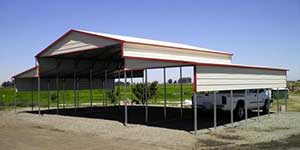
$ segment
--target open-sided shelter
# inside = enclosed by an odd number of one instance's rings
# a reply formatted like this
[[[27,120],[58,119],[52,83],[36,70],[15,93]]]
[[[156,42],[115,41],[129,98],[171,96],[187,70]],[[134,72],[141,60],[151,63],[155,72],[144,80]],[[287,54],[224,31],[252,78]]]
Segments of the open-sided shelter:
[[[55,89],[59,82],[63,82],[63,89],[79,89],[102,88],[112,89],[114,86],[114,79],[119,78],[121,74],[125,80],[129,77],[143,77],[145,81],[144,84],[147,84],[147,69],[173,67],[194,66],[194,100],[197,92],[208,91],[238,90],[255,89],[286,88],[287,69],[233,64],[232,61],[233,53],[219,51],[187,45],[140,38],[77,30],[72,29],[51,44],[35,56],[36,60],[36,66],[31,69],[13,77],[16,81],[16,87],[18,91],[37,89],[38,91],[43,90]],[[197,110],[194,106],[195,116],[195,131],[197,131]],[[127,104],[125,101],[125,121],[125,125],[127,122]],[[147,120],[147,104],[145,110],[146,122]],[[196,99],[194,104],[196,106]]]

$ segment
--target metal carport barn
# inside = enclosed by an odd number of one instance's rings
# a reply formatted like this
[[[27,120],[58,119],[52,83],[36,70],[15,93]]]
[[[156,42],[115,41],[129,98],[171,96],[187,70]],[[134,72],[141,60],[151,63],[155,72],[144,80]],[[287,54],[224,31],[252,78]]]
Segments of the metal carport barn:
[[[197,93],[211,91],[215,94],[218,91],[231,90],[231,97],[234,90],[261,89],[278,88],[286,88],[286,81],[287,69],[241,65],[232,64],[232,53],[223,52],[181,44],[138,38],[116,35],[85,31],[72,29],[46,48],[36,55],[36,67],[17,75],[13,77],[16,81],[16,87],[18,91],[28,91],[33,89],[40,90],[58,89],[59,83],[62,82],[62,90],[74,90],[74,95],[78,89],[94,89],[98,88],[111,89],[115,86],[114,79],[119,79],[122,75],[126,82],[128,77],[143,77],[145,91],[147,91],[147,69],[163,68],[165,77],[165,68],[174,67],[193,66],[194,70],[194,106],[196,106]],[[197,127],[197,107],[194,107],[194,129],[196,135]],[[214,126],[216,127],[217,123],[216,108],[216,97],[214,100]],[[124,120],[125,126],[127,123],[127,102],[125,102],[124,107],[125,111]],[[147,122],[148,112],[147,97],[146,95],[145,116],[145,122]],[[75,96],[74,103],[75,108],[78,100]],[[57,104],[57,111],[59,111],[59,101]],[[233,122],[232,112],[231,110],[231,122]],[[91,112],[93,103],[91,98]],[[128,101],[126,96],[123,101]],[[37,97],[39,102],[40,96]],[[91,97],[93,92],[90,92]],[[164,113],[167,113],[165,108]]]

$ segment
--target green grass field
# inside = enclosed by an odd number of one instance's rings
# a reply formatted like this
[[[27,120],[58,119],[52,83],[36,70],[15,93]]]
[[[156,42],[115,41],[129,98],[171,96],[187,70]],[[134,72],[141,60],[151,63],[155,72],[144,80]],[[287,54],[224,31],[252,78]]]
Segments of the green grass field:
[[[28,107],[32,105],[32,97],[33,99],[33,106],[37,106],[37,93],[35,90],[33,93],[33,98],[31,90],[28,92],[18,92],[16,96],[17,104],[18,107]],[[0,88],[0,109],[3,109],[3,107],[9,107],[14,106],[14,92],[13,88]],[[180,84],[167,84],[167,103],[170,105],[175,104],[175,105],[180,103]],[[101,106],[107,98],[108,105],[114,105],[110,101],[106,96],[105,91],[101,89],[96,89],[92,91],[93,95],[93,104]],[[295,111],[300,112],[300,93],[289,93],[288,106],[288,111]],[[158,84],[158,93],[157,97],[149,99],[149,104],[163,104],[163,97],[164,89],[162,84]],[[88,105],[90,102],[89,94],[89,90],[80,90],[79,95],[79,99],[80,105]],[[183,87],[184,94],[182,99],[191,99],[193,91],[193,84],[184,84]],[[69,90],[65,92],[65,98],[67,106],[74,106],[74,90]],[[48,91],[41,91],[41,107],[48,107]],[[129,86],[127,89],[127,97],[132,100],[133,99],[138,99],[131,93],[131,89]],[[63,102],[63,98],[64,92],[59,90],[59,103],[62,104]],[[276,111],[277,107],[277,100],[274,100],[272,111]],[[121,86],[121,100],[125,99],[124,98],[124,88],[125,87]],[[56,99],[50,100],[50,106],[56,106]],[[279,105],[284,105],[284,99],[279,99]],[[57,91],[49,91],[50,96],[55,95]],[[118,100],[114,103],[119,104]]]
[[[296,112],[300,112],[300,93],[290,92],[289,95],[289,97],[287,101],[288,111]],[[274,99],[272,110],[273,111],[277,111],[277,100]],[[279,99],[279,105],[285,105],[285,103],[284,99]]]
[[[32,98],[33,100],[33,106],[37,106],[37,92],[35,91],[33,92],[30,91],[26,92],[18,92],[16,96],[17,106],[21,107],[30,106],[32,105]],[[14,106],[14,95],[15,93],[13,88],[0,88],[0,106]],[[167,100],[169,104],[176,103],[180,103],[180,84],[167,84]],[[54,99],[51,100],[51,96],[56,95],[57,91],[45,91],[41,91],[41,107],[48,107],[48,98],[50,94],[50,106],[56,106],[57,101]],[[101,106],[106,99],[106,92],[101,89],[92,90],[93,98],[93,102]],[[159,104],[163,103],[163,97],[164,89],[162,84],[158,84],[158,92],[157,97],[149,99],[149,104]],[[90,90],[79,90],[79,102],[82,104],[86,104],[90,103]],[[183,84],[183,99],[191,99],[192,94],[193,90],[193,84]],[[74,90],[65,90],[65,100],[67,105],[74,105]],[[133,99],[138,99],[131,92],[130,85],[127,89],[127,97],[132,100]],[[64,92],[59,90],[59,103],[62,104],[63,102]],[[124,88],[125,87],[121,86],[121,101],[125,98],[124,92]],[[108,104],[112,104],[109,99],[107,99]],[[119,103],[117,100],[115,103]],[[116,89],[118,88],[116,85]]]

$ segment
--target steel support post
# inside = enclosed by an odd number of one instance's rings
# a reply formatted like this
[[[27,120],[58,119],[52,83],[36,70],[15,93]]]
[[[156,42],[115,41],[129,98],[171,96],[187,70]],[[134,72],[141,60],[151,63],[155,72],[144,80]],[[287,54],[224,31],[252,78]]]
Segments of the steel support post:
[[[93,110],[92,106],[93,108],[93,90],[92,92],[93,88],[93,84],[92,86],[93,82],[93,78],[92,80],[93,72],[92,71],[94,70],[90,69],[90,75],[89,82],[90,80],[89,86],[90,84],[89,89],[90,87],[89,91],[90,103],[90,110],[92,113],[92,108]]]
[[[38,74],[38,99],[37,97],[38,101],[38,114],[40,115],[41,114],[40,109],[40,77]]]
[[[59,111],[59,77],[57,73],[56,80],[56,99],[57,105],[56,112],[58,115]]]
[[[216,104],[217,98],[215,90],[214,92],[214,129],[216,129],[217,125],[217,111]]]
[[[127,114],[128,116],[127,112],[128,114],[127,109],[127,79],[126,70],[124,70],[124,83],[125,81],[124,86],[124,105],[125,103],[124,107],[125,106],[124,110],[125,118],[125,122],[124,123],[126,127],[128,119],[128,118]]]
[[[121,106],[121,95],[120,82],[120,75],[121,77],[120,73],[120,69],[118,72],[118,94],[119,106]]]
[[[259,119],[260,113],[259,100],[259,89],[257,89],[257,98],[256,96],[257,100],[257,119]]]
[[[77,100],[77,92],[76,94],[77,85],[76,72],[74,72],[74,82],[73,80],[74,84],[74,88],[73,86],[74,90],[74,111],[77,112],[77,106],[76,108]]]
[[[234,123],[233,114],[233,90],[231,90],[230,93],[231,102],[230,115],[231,125],[233,128],[233,121]]]
[[[183,116],[183,90],[182,75],[182,66],[180,66],[180,117],[182,120]]]
[[[271,95],[267,95],[269,96],[267,103],[268,101],[268,109],[267,107],[268,111],[268,116],[270,116],[270,105]],[[269,89],[268,94],[270,94],[270,90],[271,91],[273,90]]]
[[[77,93],[76,91],[77,95],[77,108],[80,108],[80,79],[78,76],[77,81]]]
[[[106,91],[107,93],[107,88],[106,90],[107,84],[107,70],[105,70],[105,79],[104,83],[105,85],[104,89],[105,93],[105,106],[107,106],[107,100],[108,102]]]
[[[102,90],[103,94],[102,97],[103,95],[102,99],[103,97],[102,101],[102,105],[104,109],[105,107],[105,99],[106,95],[105,86],[105,78],[102,83],[103,91]]]
[[[34,108],[34,101],[33,103],[34,99],[34,87],[33,89],[34,83],[34,79],[32,79],[31,88],[32,86],[31,91],[31,109],[33,112]]]
[[[50,92],[50,79],[48,79],[47,84],[48,100],[48,110],[50,110],[50,101],[51,97]]]
[[[166,112],[167,114],[166,109],[166,98],[167,100],[166,96],[167,98],[166,93],[166,68],[163,68],[163,72],[164,82],[164,118],[165,120],[167,116],[165,115],[167,115]]]
[[[277,113],[279,113],[279,88],[277,88]]]
[[[289,111],[288,110],[287,104],[288,94],[288,89],[286,89],[285,98],[285,112]]]
[[[66,96],[65,85],[66,80],[64,77],[63,82],[63,109],[65,109],[66,105],[66,99],[65,101]]]
[[[15,113],[18,111],[16,110],[17,108],[16,109],[17,105],[17,92],[16,83],[16,79],[14,79],[14,83],[15,81],[14,86],[14,109]]]
[[[131,100],[133,100],[133,91],[132,93],[133,85],[133,70],[131,70],[131,88],[130,86],[131,93],[130,91],[131,95]]]
[[[194,133],[196,136],[197,132],[197,94],[198,93],[194,92],[193,97],[194,107],[193,105],[194,109]]]
[[[142,91],[143,95],[142,97],[143,105],[144,107],[145,105],[145,86],[144,75],[143,73],[142,81],[143,93]]]
[[[245,119],[247,122],[248,116],[248,105],[247,94],[247,90],[245,90],[245,95],[244,93],[245,99],[245,105],[244,103],[245,107],[244,105],[245,109]]]
[[[147,89],[147,81],[148,83],[147,78],[147,69],[145,69],[145,122],[148,123],[148,95],[147,92],[148,94]]]

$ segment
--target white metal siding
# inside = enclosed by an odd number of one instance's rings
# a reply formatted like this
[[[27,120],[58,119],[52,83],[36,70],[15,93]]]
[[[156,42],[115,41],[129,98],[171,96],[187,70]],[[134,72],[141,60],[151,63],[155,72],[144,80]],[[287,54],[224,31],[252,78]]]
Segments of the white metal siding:
[[[19,78],[30,78],[37,77],[37,69],[35,68],[33,69],[27,70],[27,71],[20,74],[15,77]]]
[[[66,53],[73,52],[101,47],[110,45],[117,44],[118,42],[108,39],[99,37],[95,38],[95,37],[79,33],[73,32],[71,33],[52,46],[40,56],[45,56],[61,54]]]
[[[210,91],[231,90],[246,89],[269,88],[282,88],[286,87],[286,71],[275,70],[263,69],[248,68],[238,67],[231,67],[209,66],[197,66],[196,70],[197,86],[197,91]]]
[[[104,33],[94,32],[79,30],[75,30],[78,31],[87,33],[101,36],[111,38],[120,40],[126,42],[130,43],[148,44],[153,45],[157,45],[169,47],[174,47],[184,49],[192,49],[198,51],[205,51],[210,52],[221,53],[229,55],[233,54],[231,53],[220,51],[210,49],[199,47],[183,44],[170,42],[154,40],[150,39],[140,38],[127,36],[110,34]]]
[[[186,50],[182,49],[154,46],[144,45],[140,44],[124,43],[123,55],[126,56],[137,57],[146,58],[163,59],[179,61],[184,61],[200,63],[213,63],[226,64],[230,64],[231,62],[231,56],[229,55],[218,54],[199,51]]]
[[[180,63],[175,63],[167,62],[155,61],[145,60],[131,59],[127,59],[126,57],[125,62],[125,68],[128,69],[137,69],[154,68],[168,67],[173,66],[180,66],[184,64]]]

